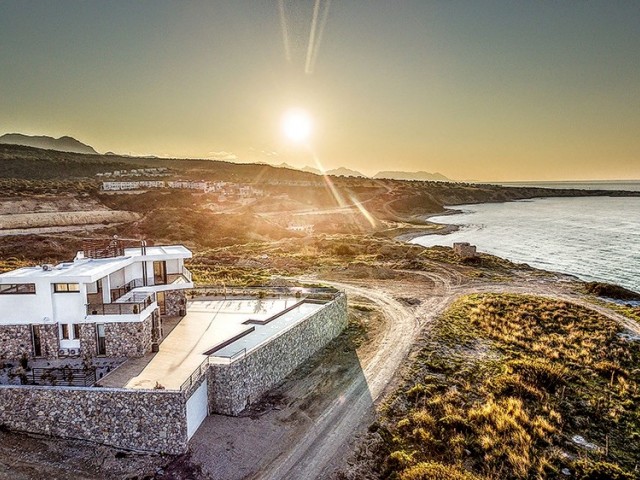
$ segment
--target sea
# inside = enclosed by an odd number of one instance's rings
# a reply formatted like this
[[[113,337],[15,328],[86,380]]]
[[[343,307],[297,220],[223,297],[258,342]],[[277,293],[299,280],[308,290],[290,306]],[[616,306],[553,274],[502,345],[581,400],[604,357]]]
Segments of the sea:
[[[603,197],[540,198],[513,202],[460,205],[450,208],[461,213],[428,218],[433,222],[460,226],[457,231],[444,235],[427,235],[412,239],[414,243],[426,246],[442,245],[450,246],[455,242],[468,242],[477,246],[478,250],[539,268],[574,275],[584,280],[609,282],[640,292],[640,197]],[[588,182],[511,183],[502,185],[586,189],[640,191],[640,181],[634,182]]]

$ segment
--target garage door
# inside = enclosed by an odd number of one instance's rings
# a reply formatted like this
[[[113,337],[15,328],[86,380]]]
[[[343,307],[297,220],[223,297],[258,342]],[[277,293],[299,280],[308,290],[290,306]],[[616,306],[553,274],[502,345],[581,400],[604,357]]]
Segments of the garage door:
[[[208,399],[207,382],[206,379],[199,388],[198,388],[188,400],[186,405],[187,421],[187,432],[189,440],[193,436],[206,417],[208,412]]]

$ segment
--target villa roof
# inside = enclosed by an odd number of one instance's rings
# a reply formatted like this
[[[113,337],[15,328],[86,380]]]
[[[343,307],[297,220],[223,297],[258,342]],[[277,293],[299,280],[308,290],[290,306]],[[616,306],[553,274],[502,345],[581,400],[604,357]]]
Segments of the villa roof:
[[[42,266],[26,267],[0,274],[0,283],[18,283],[45,279],[49,279],[53,282],[74,282],[89,283],[119,270],[137,261],[151,261],[184,258],[189,258],[193,255],[186,247],[179,245],[159,246],[146,247],[146,252],[143,257],[141,248],[126,248],[123,256],[97,259],[91,258],[83,258],[80,251],[74,262],[64,262],[45,270]]]

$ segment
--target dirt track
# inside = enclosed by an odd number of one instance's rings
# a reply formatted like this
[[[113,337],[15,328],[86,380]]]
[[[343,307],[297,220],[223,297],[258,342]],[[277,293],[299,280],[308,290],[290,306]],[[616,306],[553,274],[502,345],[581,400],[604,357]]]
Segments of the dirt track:
[[[390,384],[423,327],[437,317],[459,296],[482,291],[500,293],[523,293],[537,295],[578,304],[615,320],[636,334],[640,331],[639,325],[623,316],[585,300],[565,287],[567,282],[525,280],[520,282],[479,284],[470,282],[457,271],[434,264],[432,272],[405,272],[425,277],[434,282],[435,288],[428,294],[417,292],[408,285],[402,295],[418,295],[422,302],[417,310],[411,311],[393,298],[400,293],[387,290],[360,287],[345,283],[327,282],[353,295],[359,295],[371,299],[387,317],[387,330],[376,354],[364,367],[364,377],[355,378],[343,395],[328,408],[298,442],[292,442],[290,450],[279,457],[264,470],[250,478],[265,480],[276,480],[293,478],[316,479],[328,478],[347,457],[350,445],[355,435],[370,423],[372,402],[378,400]]]

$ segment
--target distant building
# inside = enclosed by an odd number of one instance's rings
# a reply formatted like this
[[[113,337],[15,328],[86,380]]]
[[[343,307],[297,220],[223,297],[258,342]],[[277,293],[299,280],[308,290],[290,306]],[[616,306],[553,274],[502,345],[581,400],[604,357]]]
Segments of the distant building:
[[[458,242],[453,244],[453,249],[456,254],[462,258],[473,258],[477,256],[476,246],[471,244],[467,242]]]
[[[311,225],[290,224],[287,228],[288,231],[303,233],[307,235],[312,235],[314,232],[314,227],[315,226]]]

